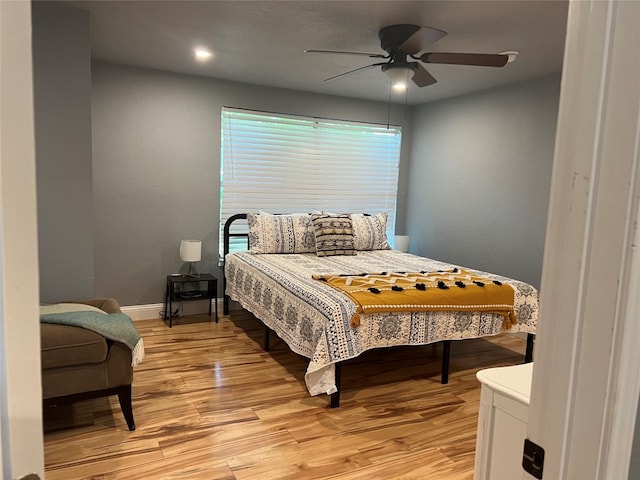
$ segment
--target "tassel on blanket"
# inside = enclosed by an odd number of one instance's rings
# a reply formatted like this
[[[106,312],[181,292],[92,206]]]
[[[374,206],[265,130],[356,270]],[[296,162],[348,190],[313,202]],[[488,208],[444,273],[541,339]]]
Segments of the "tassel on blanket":
[[[352,327],[355,328],[360,326],[361,321],[360,317],[360,313],[361,312],[357,311],[356,312],[352,317],[350,322]]]
[[[514,326],[518,323],[516,315],[513,310],[509,310],[504,316],[502,327],[505,330],[507,330]]]
[[[131,366],[134,367],[141,363],[144,358],[145,354],[144,346],[143,342],[143,338],[141,337],[134,347],[132,351],[132,359]]]

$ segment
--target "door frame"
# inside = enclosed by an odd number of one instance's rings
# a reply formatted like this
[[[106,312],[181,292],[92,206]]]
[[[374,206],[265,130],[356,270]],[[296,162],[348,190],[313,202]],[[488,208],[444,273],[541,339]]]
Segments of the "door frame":
[[[638,174],[640,133],[640,57],[635,50],[640,41],[640,3],[610,0],[571,0],[569,11],[541,289],[541,299],[527,437],[545,449],[544,478],[581,479],[585,478],[618,479],[627,477],[638,403],[640,355],[637,345],[640,305],[636,294],[640,281],[640,260],[636,251],[640,183]],[[523,478],[535,478],[523,472]]]
[[[0,1],[0,357],[0,443],[2,447],[1,474],[4,479],[22,478],[33,472],[44,479],[39,311],[39,298],[35,153],[31,35],[31,1]]]

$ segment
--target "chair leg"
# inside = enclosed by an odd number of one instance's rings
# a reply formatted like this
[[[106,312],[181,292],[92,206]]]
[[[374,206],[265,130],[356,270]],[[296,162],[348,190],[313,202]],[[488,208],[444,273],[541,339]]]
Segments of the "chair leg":
[[[132,402],[132,388],[130,384],[118,388],[117,393],[120,405],[127,424],[130,431],[134,431],[136,427],[133,415]]]

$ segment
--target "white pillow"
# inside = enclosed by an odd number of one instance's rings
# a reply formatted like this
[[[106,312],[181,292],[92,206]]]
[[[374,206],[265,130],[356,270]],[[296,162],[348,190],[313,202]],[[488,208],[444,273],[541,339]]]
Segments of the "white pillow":
[[[285,215],[257,214],[247,213],[247,219],[249,230],[249,244],[250,252],[259,254],[276,253],[310,253],[315,252],[315,235],[310,215],[306,214]]]
[[[351,214],[354,234],[354,245],[355,249],[361,251],[390,249],[386,233],[387,215],[386,211],[378,214],[369,216],[361,214]]]

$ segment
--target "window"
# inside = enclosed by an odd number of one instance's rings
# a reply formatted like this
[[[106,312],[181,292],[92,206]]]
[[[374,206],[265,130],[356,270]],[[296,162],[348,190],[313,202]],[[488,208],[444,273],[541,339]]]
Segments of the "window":
[[[339,213],[388,213],[387,233],[391,242],[394,234],[401,134],[400,128],[364,123],[233,109],[224,107],[222,111],[221,131],[220,251],[222,252],[222,231],[226,220],[234,214],[250,212],[289,213],[323,211]],[[236,246],[232,243],[230,251],[244,250],[246,242],[239,240]]]

